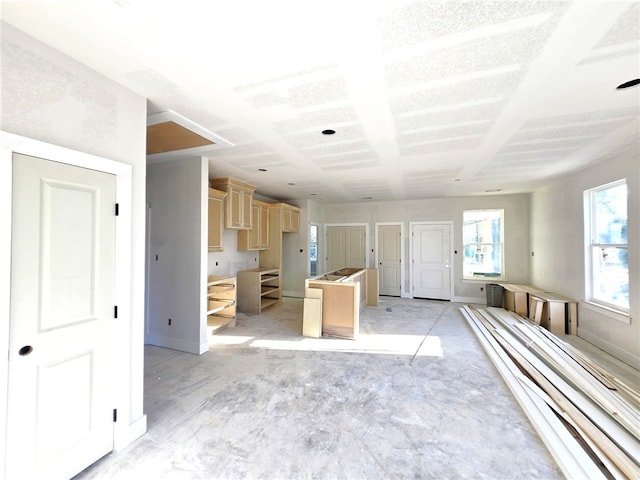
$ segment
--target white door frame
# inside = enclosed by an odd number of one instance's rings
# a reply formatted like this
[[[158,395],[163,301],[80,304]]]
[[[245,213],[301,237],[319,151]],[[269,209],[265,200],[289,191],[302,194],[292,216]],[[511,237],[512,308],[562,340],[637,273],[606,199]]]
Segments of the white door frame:
[[[454,221],[417,221],[413,222],[409,222],[410,235],[410,239],[413,239],[415,225],[448,225],[450,230],[449,240],[450,240],[449,250],[450,278],[450,302],[455,298],[454,283]],[[410,257],[409,260],[410,287],[409,297],[413,299],[413,286],[414,282],[413,273],[413,247],[409,248]],[[410,240],[410,245],[412,246],[412,240]]]
[[[84,153],[6,132],[0,130],[0,224],[5,232],[10,232],[12,223],[12,153],[18,153],[116,175],[116,199],[120,206],[116,230],[115,300],[118,307],[118,316],[114,329],[114,384],[115,388],[114,397],[119,419],[114,425],[114,450],[122,448],[146,431],[146,415],[138,422],[130,425],[130,399],[133,387],[129,385],[131,359],[131,253],[132,166],[101,157]],[[10,234],[0,236],[0,286],[0,314],[10,320],[11,238]],[[7,412],[8,362],[7,354],[2,354],[0,360],[0,431],[6,432]],[[9,320],[0,329],[0,351],[7,352],[9,347]],[[0,472],[4,472],[6,449],[6,437],[0,434]]]
[[[324,229],[323,235],[325,240],[323,244],[327,245],[327,227],[344,227],[365,226],[365,268],[369,268],[370,264],[369,262],[370,258],[369,252],[370,248],[369,243],[369,223],[328,223],[323,225]],[[326,259],[327,258],[323,257],[324,264],[326,267]],[[327,251],[325,248],[325,257]]]
[[[410,297],[410,293],[405,291],[406,266],[405,257],[405,244],[404,240],[405,236],[404,229],[404,222],[375,222],[375,267],[377,270],[379,263],[379,248],[378,227],[388,225],[400,225],[400,254],[401,262],[400,271],[401,275],[400,282],[401,283],[400,290],[401,298],[406,298]]]

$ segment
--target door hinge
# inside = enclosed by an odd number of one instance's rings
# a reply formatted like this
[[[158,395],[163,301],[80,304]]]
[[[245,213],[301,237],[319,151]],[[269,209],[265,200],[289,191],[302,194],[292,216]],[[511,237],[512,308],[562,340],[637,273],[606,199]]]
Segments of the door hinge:
[[[117,409],[113,409],[113,421],[114,423],[117,422]]]
[[[114,306],[114,318],[118,319],[118,306],[116,306],[118,305]]]
[[[119,216],[119,203],[115,203],[115,216]]]

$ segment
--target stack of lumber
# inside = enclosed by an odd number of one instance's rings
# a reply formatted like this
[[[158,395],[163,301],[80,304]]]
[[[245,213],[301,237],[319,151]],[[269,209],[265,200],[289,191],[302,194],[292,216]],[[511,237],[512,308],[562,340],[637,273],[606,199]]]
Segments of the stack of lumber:
[[[640,479],[640,393],[590,360],[583,354],[552,333],[514,313],[499,308],[475,309],[465,305],[461,311],[543,441],[567,478],[610,479]]]

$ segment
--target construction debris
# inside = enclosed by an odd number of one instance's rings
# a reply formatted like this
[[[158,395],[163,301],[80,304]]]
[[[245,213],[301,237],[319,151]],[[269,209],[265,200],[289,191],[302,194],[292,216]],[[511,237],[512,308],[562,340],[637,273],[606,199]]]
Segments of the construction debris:
[[[461,311],[496,367],[567,478],[612,479],[640,479],[640,393],[591,361],[587,357],[552,333],[524,318],[500,308],[475,309],[465,305]]]

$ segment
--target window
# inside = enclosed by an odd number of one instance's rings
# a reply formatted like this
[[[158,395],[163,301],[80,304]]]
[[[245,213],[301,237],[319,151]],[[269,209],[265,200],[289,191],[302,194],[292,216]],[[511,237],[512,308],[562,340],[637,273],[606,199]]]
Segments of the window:
[[[318,227],[315,225],[310,225],[310,232],[309,236],[310,240],[310,245],[309,249],[310,255],[310,275],[313,276],[317,275],[317,233]]]
[[[503,217],[504,213],[502,209],[493,210],[467,210],[463,212],[463,237],[464,249],[463,274],[465,278],[488,278],[499,279],[503,278],[504,270]]]
[[[585,201],[586,285],[586,299],[591,302],[626,311],[629,309],[629,287],[627,232],[627,186],[625,180],[616,182],[585,191]]]

